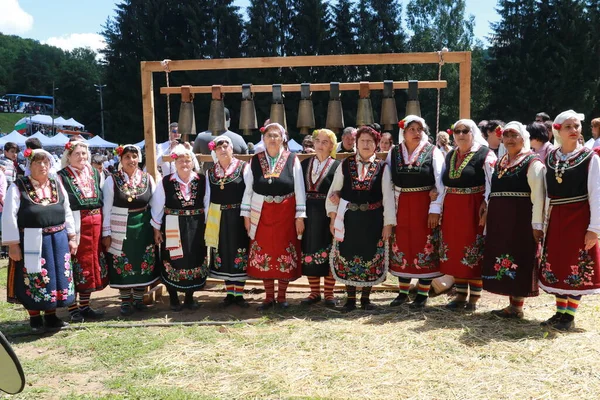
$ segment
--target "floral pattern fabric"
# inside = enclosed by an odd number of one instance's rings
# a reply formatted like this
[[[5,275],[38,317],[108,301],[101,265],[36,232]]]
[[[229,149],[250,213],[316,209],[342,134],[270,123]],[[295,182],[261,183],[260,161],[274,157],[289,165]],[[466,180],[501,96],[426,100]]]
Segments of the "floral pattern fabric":
[[[370,260],[364,260],[361,256],[356,256],[350,259],[347,259],[337,252],[337,262],[335,266],[335,272],[336,276],[343,280],[355,282],[361,282],[366,283],[375,282],[381,279],[382,275],[386,272],[385,261],[385,248],[383,240],[379,240],[374,257]]]
[[[483,257],[485,240],[485,236],[478,234],[474,243],[470,246],[465,247],[464,255],[461,261],[462,264],[472,268],[476,266],[482,261]]]

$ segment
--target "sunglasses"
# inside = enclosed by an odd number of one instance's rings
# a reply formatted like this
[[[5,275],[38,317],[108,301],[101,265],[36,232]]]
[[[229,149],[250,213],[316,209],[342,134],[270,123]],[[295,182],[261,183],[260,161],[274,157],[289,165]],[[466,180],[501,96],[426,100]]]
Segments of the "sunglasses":
[[[465,135],[469,133],[470,131],[470,129],[465,129],[459,130],[461,129],[455,129],[454,132],[454,134],[458,135],[459,134],[465,134]]]

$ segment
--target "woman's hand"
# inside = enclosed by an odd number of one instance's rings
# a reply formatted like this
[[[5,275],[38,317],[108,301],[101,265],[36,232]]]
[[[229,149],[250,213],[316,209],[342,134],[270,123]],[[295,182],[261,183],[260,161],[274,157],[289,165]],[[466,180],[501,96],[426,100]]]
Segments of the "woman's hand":
[[[487,203],[484,201],[481,205],[479,211],[479,226],[485,226],[487,217]]]
[[[590,231],[587,231],[585,235],[584,243],[585,245],[585,249],[586,251],[590,250],[593,246],[597,244],[598,240],[598,235],[594,232]]]
[[[22,257],[21,248],[19,244],[13,244],[9,245],[9,258],[16,262],[21,261]]]
[[[295,224],[298,237],[300,237],[302,236],[305,229],[304,220],[303,218],[296,218]]]
[[[154,240],[156,245],[159,246],[163,243],[163,236],[161,231],[157,229],[154,229]]]
[[[536,243],[538,243],[542,241],[544,235],[542,230],[535,230],[534,228],[533,233],[534,239]]]
[[[105,236],[107,237],[103,237],[101,242],[105,249],[105,251],[108,251],[111,245],[111,236]]]
[[[385,225],[382,231],[382,237],[384,241],[388,240],[392,233],[392,225]]]
[[[434,213],[430,213],[428,216],[428,228],[433,229],[434,229],[439,225],[440,219],[440,214]]]
[[[78,245],[75,238],[71,238],[73,239],[69,239],[68,245],[69,245],[70,254],[73,255],[74,255],[77,253]]]
[[[339,205],[340,196],[340,192],[339,191],[335,191],[329,196],[329,200],[330,200],[332,204],[337,205],[335,206]]]
[[[244,225],[246,230],[249,235],[250,232],[250,217],[246,217],[245,215],[244,220]]]

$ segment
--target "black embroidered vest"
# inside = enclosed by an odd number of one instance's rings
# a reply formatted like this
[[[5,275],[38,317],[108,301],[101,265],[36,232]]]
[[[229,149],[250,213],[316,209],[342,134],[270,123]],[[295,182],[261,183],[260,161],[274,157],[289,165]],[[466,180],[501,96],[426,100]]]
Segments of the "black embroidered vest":
[[[98,172],[95,168],[92,168],[94,197],[89,198],[85,198],[79,187],[76,185],[75,178],[76,178],[70,168],[66,167],[57,172],[61,178],[68,196],[71,210],[75,211],[80,210],[89,210],[101,208],[103,204],[102,198],[102,194],[100,186],[100,176]]]
[[[170,209],[185,210],[204,209],[204,203],[205,187],[206,183],[204,175],[199,175],[195,178],[191,180],[190,185],[191,192],[189,200],[185,200],[179,182],[175,179],[171,179],[172,175],[167,176],[162,179],[165,195],[165,207]]]
[[[255,193],[265,196],[269,195],[276,196],[276,195],[283,196],[294,192],[294,182],[293,167],[296,156],[288,151],[284,151],[278,161],[272,173],[270,173],[269,162],[268,157],[265,152],[257,153],[251,160],[251,170],[254,178],[253,189]]]
[[[301,164],[303,172],[303,176],[305,177],[305,185],[307,200],[325,200],[327,194],[332,183],[336,171],[339,165],[340,161],[332,159],[328,159],[316,182],[314,184],[311,179],[313,164],[313,156],[302,161]]]
[[[246,186],[243,179],[243,175],[244,169],[247,163],[243,161],[240,161],[232,174],[222,179],[217,177],[215,173],[216,164],[207,171],[210,187],[210,203],[225,205],[233,204],[237,204],[241,203]]]
[[[19,228],[44,228],[59,225],[65,223],[64,198],[56,180],[49,178],[52,195],[49,200],[40,200],[38,199],[32,184],[28,177],[22,177],[15,180],[20,192],[20,205],[17,218]]]
[[[120,171],[112,175],[114,182],[114,195],[113,206],[131,209],[140,209],[147,206],[152,196],[150,185],[149,178],[146,172],[142,172],[142,177],[141,181],[137,187],[133,189],[135,196],[127,195],[126,192],[124,177],[123,173]],[[133,200],[130,203],[129,199]]]
[[[445,168],[442,179],[445,186],[459,188],[468,188],[481,186],[485,185],[485,174],[484,170],[485,160],[489,152],[489,148],[486,146],[482,146],[471,156],[470,154],[465,157],[471,158],[461,172],[459,176],[452,176],[451,170],[457,171],[458,175],[459,166],[454,167],[450,164],[455,161],[455,155],[458,150],[454,149],[447,154],[446,159]]]
[[[357,160],[355,154],[345,159],[342,163],[344,177],[344,181],[340,196],[345,200],[355,204],[375,203],[383,200],[382,187],[383,173],[386,165],[382,160],[376,159],[370,165],[364,181],[359,181]]]
[[[392,166],[391,170],[392,180],[395,186],[406,188],[413,188],[431,186],[435,185],[435,177],[433,171],[433,150],[436,147],[428,143],[420,150],[413,164],[409,165],[408,160],[404,160],[402,149],[402,145],[395,146],[391,151],[391,162]]]
[[[553,150],[548,153],[546,161],[547,168],[546,172],[547,192],[549,198],[567,198],[581,196],[588,194],[587,182],[588,180],[588,167],[593,155],[593,151],[583,147],[579,153],[565,162],[560,162],[557,166],[557,160],[556,153],[558,149]],[[561,174],[562,183],[558,183],[556,176],[556,169],[559,168],[559,174]],[[562,171],[563,164],[565,166],[564,173]]]
[[[531,154],[526,156],[517,164],[506,170],[506,172],[502,173],[503,170],[500,166],[502,162],[497,162],[492,178],[491,193],[508,192],[530,193],[531,191],[527,178],[528,169],[531,163],[537,158],[535,154]],[[499,176],[501,172],[502,174],[500,178]]]

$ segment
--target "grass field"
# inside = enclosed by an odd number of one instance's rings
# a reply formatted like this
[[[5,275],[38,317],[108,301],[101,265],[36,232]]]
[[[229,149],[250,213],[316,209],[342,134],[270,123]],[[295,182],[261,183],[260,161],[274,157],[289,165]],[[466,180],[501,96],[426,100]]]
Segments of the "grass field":
[[[0,132],[5,133],[11,133],[14,129],[15,123],[25,116],[27,114],[17,113],[0,113]]]
[[[116,293],[106,290],[94,296],[96,306],[108,312],[108,321],[82,324],[81,328],[38,337],[28,336],[26,314],[20,307],[0,302],[0,329],[8,336],[23,364],[28,382],[24,393],[11,398],[22,399],[90,398],[225,399],[560,399],[597,399],[600,395],[600,364],[598,322],[600,318],[600,300],[591,296],[583,299],[577,320],[578,330],[565,334],[543,329],[538,324],[553,313],[553,298],[545,294],[526,301],[526,321],[504,321],[491,317],[488,311],[504,306],[505,298],[485,293],[479,310],[471,314],[449,312],[442,308],[449,296],[433,297],[426,312],[411,313],[407,308],[391,309],[386,306],[396,294],[390,292],[374,293],[374,301],[382,307],[376,312],[359,311],[343,314],[320,307],[308,310],[295,306],[288,311],[259,315],[253,310],[222,309],[218,305],[223,295],[218,286],[196,295],[203,304],[201,311],[173,314],[168,309],[168,299],[163,299],[144,316],[134,316],[130,322],[118,318]],[[124,326],[131,322],[165,323],[169,321],[222,321],[230,325],[117,328],[104,325]],[[6,269],[0,269],[0,296],[5,297]],[[257,302],[263,297],[261,293],[248,293],[247,299]],[[306,293],[291,293],[293,305]]]

